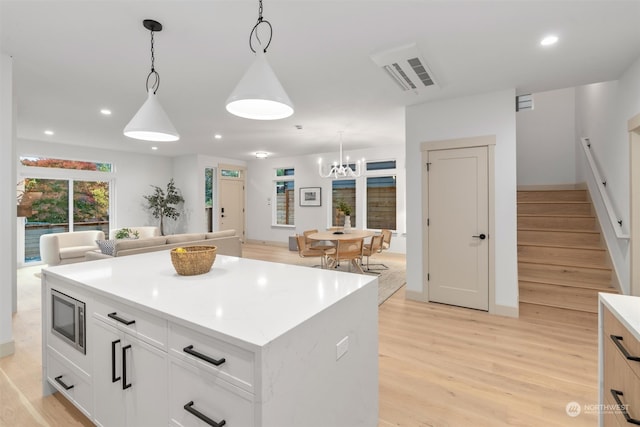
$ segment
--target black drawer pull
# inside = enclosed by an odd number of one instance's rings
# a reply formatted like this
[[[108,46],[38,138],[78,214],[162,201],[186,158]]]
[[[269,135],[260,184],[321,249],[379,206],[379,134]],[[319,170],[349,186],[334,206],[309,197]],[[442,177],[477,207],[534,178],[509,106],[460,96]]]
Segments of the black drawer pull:
[[[63,382],[61,378],[64,376],[62,375],[59,376],[54,378],[56,382],[62,386],[65,390],[69,390],[75,387],[73,386],[75,385],[68,385]]]
[[[112,383],[114,383],[121,379],[121,377],[120,376],[116,377],[116,344],[120,342],[119,338],[118,340],[113,341],[111,345],[112,368]]]
[[[610,391],[615,401],[618,406],[618,408],[622,413],[628,423],[636,425],[640,425],[640,420],[635,419],[630,416],[627,410],[627,405],[623,404],[619,397],[624,395],[623,392],[617,390],[611,389]]]
[[[217,360],[212,358],[208,356],[193,350],[194,345],[191,345],[184,348],[183,351],[196,357],[203,360],[216,366],[218,366],[226,362],[225,358],[222,358]]]
[[[127,372],[126,367],[127,363],[126,358],[126,350],[131,348],[131,344],[126,346],[122,347],[122,381],[123,379],[122,385],[122,389],[124,390],[129,388],[133,386],[131,383],[127,384]]]
[[[113,312],[108,314],[108,317],[113,319],[128,326],[136,322],[134,321],[136,320],[127,320],[122,318],[117,315],[117,312]]]
[[[220,427],[225,426],[226,422],[223,418],[219,423],[214,421],[194,408],[193,407],[194,403],[195,402],[191,401],[184,405],[184,409],[188,412],[195,416],[209,425],[213,427]]]
[[[610,335],[610,337],[615,344],[622,353],[626,359],[637,362],[640,362],[640,357],[635,356],[631,356],[629,352],[627,350],[623,345],[621,341],[623,341],[623,337],[622,336]]]

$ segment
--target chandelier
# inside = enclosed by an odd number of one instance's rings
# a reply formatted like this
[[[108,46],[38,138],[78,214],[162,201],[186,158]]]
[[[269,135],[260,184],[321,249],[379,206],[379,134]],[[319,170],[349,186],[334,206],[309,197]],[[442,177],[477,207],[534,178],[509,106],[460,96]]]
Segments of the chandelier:
[[[343,155],[342,132],[340,132],[339,153],[339,161],[334,161],[328,173],[324,172],[321,157],[318,161],[320,178],[331,178],[335,179],[353,177],[353,178],[361,176],[361,170],[364,160],[355,162],[355,172],[349,162],[349,156],[346,156],[346,162],[343,162]]]

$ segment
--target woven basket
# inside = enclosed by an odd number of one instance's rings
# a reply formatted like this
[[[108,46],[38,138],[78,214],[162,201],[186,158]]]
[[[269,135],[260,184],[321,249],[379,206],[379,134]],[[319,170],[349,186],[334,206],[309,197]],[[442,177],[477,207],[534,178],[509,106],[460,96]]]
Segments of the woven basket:
[[[217,246],[187,246],[182,248],[186,252],[176,252],[177,247],[170,251],[172,264],[179,275],[189,276],[203,274],[209,272],[212,266],[216,256],[217,250]]]

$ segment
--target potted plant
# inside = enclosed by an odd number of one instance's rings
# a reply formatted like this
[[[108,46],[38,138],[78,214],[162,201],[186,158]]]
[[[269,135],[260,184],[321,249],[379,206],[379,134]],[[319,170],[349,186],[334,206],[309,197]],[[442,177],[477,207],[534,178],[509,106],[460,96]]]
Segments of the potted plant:
[[[139,233],[137,230],[133,230],[129,228],[123,228],[116,231],[115,236],[116,239],[138,239],[139,237]]]
[[[164,218],[176,219],[180,216],[180,212],[175,206],[184,201],[184,199],[175,185],[172,177],[167,185],[166,192],[160,187],[152,185],[155,190],[154,190],[153,194],[143,196],[147,202],[147,206],[155,218],[160,219],[160,231],[161,235],[164,235]]]
[[[336,209],[341,212],[345,215],[344,224],[344,232],[348,234],[351,230],[351,226],[350,217],[352,210],[351,206],[347,204],[344,200],[341,199],[337,201],[336,205]]]

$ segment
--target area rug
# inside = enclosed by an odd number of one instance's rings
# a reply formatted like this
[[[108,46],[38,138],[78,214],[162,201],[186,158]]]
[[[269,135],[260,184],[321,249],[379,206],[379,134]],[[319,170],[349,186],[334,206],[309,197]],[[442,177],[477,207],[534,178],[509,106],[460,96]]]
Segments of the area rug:
[[[378,305],[382,304],[404,285],[406,284],[406,266],[405,262],[385,259],[384,263],[389,269],[375,270],[375,271],[379,272],[378,279]],[[295,264],[312,267],[315,259],[301,259]],[[378,265],[371,265],[372,270],[381,267]],[[366,273],[366,274],[374,276],[374,273]],[[372,263],[374,262],[372,258]]]

